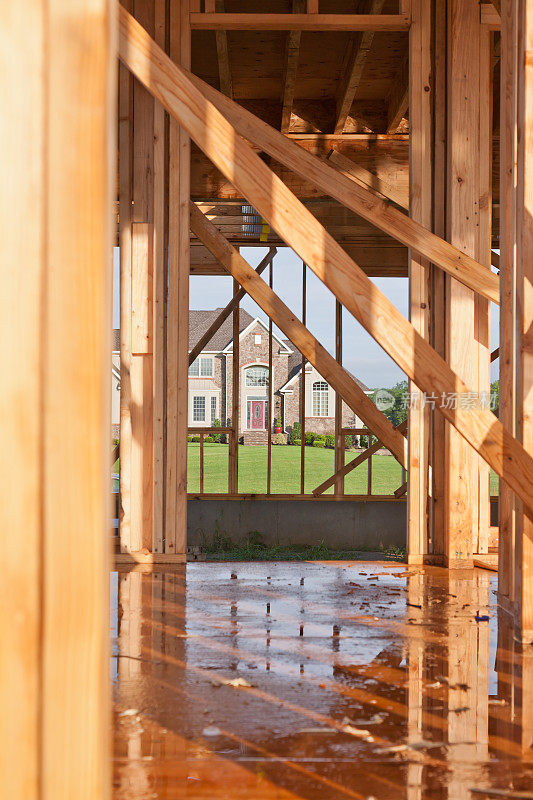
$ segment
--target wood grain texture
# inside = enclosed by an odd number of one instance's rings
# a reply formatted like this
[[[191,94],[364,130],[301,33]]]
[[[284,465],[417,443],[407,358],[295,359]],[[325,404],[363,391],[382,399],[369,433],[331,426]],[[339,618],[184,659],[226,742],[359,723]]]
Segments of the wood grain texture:
[[[472,391],[416,332],[399,311],[386,299],[342,249],[239,136],[234,128],[201,93],[183,70],[171,62],[129,14],[121,8],[119,14],[119,54],[121,59],[154,93],[216,164],[241,190],[258,211],[313,270],[350,312],[355,316],[412,380],[425,391],[470,396]],[[469,443],[509,484],[529,507],[533,507],[533,459],[503,427],[489,410],[481,407],[474,415],[467,407],[442,407],[441,411]]]
[[[251,13],[190,13],[190,20],[191,30],[286,31],[294,30],[305,31],[396,31],[408,30],[410,24],[402,15],[388,14],[373,15],[369,14],[307,14]]]
[[[217,107],[239,134],[275,159],[320,188],[326,193],[388,235],[414,250],[486,298],[499,304],[499,282],[495,275],[487,274],[486,268],[477,261],[422,226],[385,201],[375,197],[362,186],[358,185],[323,161],[318,159],[240,106],[234,103],[197,77],[189,74],[188,78],[210,103]]]
[[[112,195],[115,189],[116,97],[115,6],[106,0],[78,4],[57,0],[46,5],[45,73],[46,112],[38,124],[44,125],[46,166],[41,211],[46,227],[46,266],[42,284],[42,358],[38,364],[24,363],[25,373],[41,370],[42,392],[40,397],[42,489],[40,557],[43,565],[40,588],[41,625],[40,738],[40,798],[111,798],[109,733],[111,729],[109,670],[109,540],[110,529],[109,464],[110,401],[109,386],[112,266]],[[63,480],[66,463],[71,471],[68,480]],[[33,24],[28,16],[25,37]]]
[[[191,202],[191,228],[220,261],[231,275],[243,286],[251,297],[286,335],[295,346],[342,397],[345,401],[373,432],[383,440],[399,461],[405,463],[406,447],[404,437],[398,434],[385,416],[362,390],[355,381],[320,344],[245,260],[220,233],[212,223]]]

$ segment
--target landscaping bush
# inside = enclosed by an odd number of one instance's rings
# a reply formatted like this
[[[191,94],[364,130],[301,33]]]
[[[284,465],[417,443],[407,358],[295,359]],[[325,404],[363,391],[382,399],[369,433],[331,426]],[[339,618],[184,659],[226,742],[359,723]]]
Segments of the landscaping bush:
[[[191,439],[192,442],[195,443],[199,443],[200,441],[200,436],[192,436]]]
[[[192,442],[193,441],[193,437],[190,435],[188,435],[188,442]]]
[[[355,444],[354,440],[355,438],[356,437],[350,435],[346,435],[348,436],[345,436],[345,450],[349,450],[353,448]]]
[[[292,428],[289,439],[289,444],[294,445],[298,439],[299,442],[301,439],[301,426],[299,422],[295,422]]]
[[[219,434],[214,434],[213,437],[213,441],[217,443],[221,443],[221,435]],[[213,427],[217,428],[221,427],[221,421],[217,418],[216,418],[213,423]]]
[[[318,438],[314,440],[312,446],[316,448],[325,448],[326,445],[324,440],[319,440]]]
[[[286,443],[286,438],[284,434],[282,433],[276,433],[272,438],[272,444],[277,445],[285,445]]]
[[[301,446],[301,439],[295,439],[290,443],[293,445],[297,446]]]
[[[322,434],[315,434],[314,441],[321,441],[325,443],[326,441],[326,435]]]
[[[215,440],[213,436],[209,435],[204,438],[204,443],[214,443]]]
[[[333,434],[329,434],[325,436],[325,447],[329,449],[334,449],[335,445],[335,437]]]
[[[309,446],[313,444],[314,439],[316,438],[316,434],[315,433],[310,431],[306,431],[305,434],[305,444]]]

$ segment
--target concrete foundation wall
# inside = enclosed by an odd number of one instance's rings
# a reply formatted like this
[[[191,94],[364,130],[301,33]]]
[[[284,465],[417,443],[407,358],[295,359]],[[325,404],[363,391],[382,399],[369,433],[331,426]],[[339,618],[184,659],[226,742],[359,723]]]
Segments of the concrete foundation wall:
[[[323,540],[330,547],[349,549],[366,548],[377,549],[381,546],[406,546],[406,501],[342,501],[250,499],[234,500],[220,498],[188,500],[188,545],[199,546],[209,544],[217,534],[228,538],[235,543],[244,540],[251,532],[258,532],[265,544],[297,544],[314,545]]]

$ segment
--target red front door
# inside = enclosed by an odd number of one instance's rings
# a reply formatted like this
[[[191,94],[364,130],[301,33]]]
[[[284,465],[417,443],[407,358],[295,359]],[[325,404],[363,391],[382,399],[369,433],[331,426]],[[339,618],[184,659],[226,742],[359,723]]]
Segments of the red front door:
[[[265,405],[264,401],[253,400],[249,402],[249,428],[254,429],[264,429],[264,407]]]

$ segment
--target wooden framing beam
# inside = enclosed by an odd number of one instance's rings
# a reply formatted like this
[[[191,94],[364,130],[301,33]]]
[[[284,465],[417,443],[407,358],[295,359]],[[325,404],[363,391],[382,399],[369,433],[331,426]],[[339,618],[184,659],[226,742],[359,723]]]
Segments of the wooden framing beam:
[[[115,6],[107,0],[76,4],[59,0],[53,3],[16,4],[4,9],[0,53],[0,89],[6,122],[0,129],[4,180],[0,189],[0,208],[4,226],[1,263],[0,346],[3,373],[0,407],[2,526],[4,532],[0,618],[2,637],[0,656],[2,718],[0,722],[0,767],[3,796],[31,800],[69,797],[110,800],[112,791],[110,734],[111,698],[109,675],[109,475],[112,234],[116,117]]]
[[[432,105],[433,97],[430,88],[433,84],[432,74],[431,25],[431,5],[425,0],[412,0],[411,10],[412,16],[409,46],[409,60],[398,80],[407,82],[407,100],[411,105],[410,130],[410,217],[431,230],[432,224]],[[410,382],[409,391],[411,400],[408,412],[409,427],[408,446],[408,563],[420,563],[428,552],[430,515],[429,460],[430,406],[423,402],[420,387]],[[409,319],[414,328],[424,340],[429,341],[429,317],[430,311],[429,262],[411,250],[409,254]]]
[[[409,30],[409,20],[399,14],[380,15],[348,14],[318,14],[248,13],[230,13],[190,13],[190,25],[192,30],[232,30],[265,31],[397,31]]]
[[[190,141],[186,131],[171,117],[169,131],[168,181],[169,187],[167,337],[166,451],[165,492],[165,554],[176,555],[186,553],[187,515],[187,423],[188,401],[188,337],[190,246],[188,208],[190,193]],[[190,67],[190,40],[188,0],[180,0],[180,3],[170,3],[170,59],[186,68]]]
[[[240,106],[227,98],[199,78],[189,73],[186,77],[224,116],[240,135],[298,174],[390,236],[414,250],[470,288],[495,303],[499,304],[499,280],[487,268],[440,237],[432,233],[384,200],[374,196],[363,186],[359,185],[323,160],[317,158]]]
[[[390,422],[361,389],[352,377],[337,362],[258,275],[255,271],[198,208],[191,201],[191,229],[211,251],[238,283],[242,285],[250,296],[285,334],[298,349],[373,432],[382,439],[400,462],[405,464],[406,445],[404,437],[396,431]]]
[[[246,290],[241,287],[238,292],[220,313],[195,346],[189,353],[189,366],[194,362],[199,355],[205,348],[208,343],[246,294]],[[262,260],[255,270],[259,276],[263,272],[265,268],[271,264],[274,257],[277,252],[277,248],[272,247]]]
[[[313,490],[313,495],[317,497],[324,493],[327,489],[334,485],[339,478],[343,478],[358,466],[377,452],[377,451],[385,446],[382,441],[378,440],[350,462],[339,469],[329,478]],[[407,421],[403,421],[394,429],[405,435],[407,429]]]
[[[295,91],[295,85],[299,58],[301,34],[301,30],[293,30],[288,32],[286,49],[284,79],[283,81],[282,104],[281,132],[285,133],[289,132]],[[304,11],[306,0],[293,0],[293,12],[298,13]]]
[[[501,30],[501,17],[493,3],[480,4],[480,14],[481,24],[491,31],[497,31]]]
[[[343,71],[337,95],[337,110],[334,130],[336,134],[343,133],[350,110],[352,106],[375,35],[375,31],[367,30],[353,36],[348,44],[344,59]],[[366,0],[364,11],[373,15],[381,14],[385,0]]]
[[[217,53],[219,72],[220,91],[230,99],[233,95],[231,71],[229,55],[227,31],[223,30],[218,30],[215,32]],[[224,0],[215,0],[214,6],[217,13],[224,13]]]
[[[394,185],[386,181],[358,164],[335,149],[332,149],[327,156],[328,161],[334,165],[340,172],[360,185],[366,188],[377,196],[385,200],[395,203],[408,211],[409,205],[408,197]]]
[[[517,429],[517,377],[516,373],[517,349],[517,327],[516,322],[517,282],[516,217],[517,197],[515,189],[517,183],[517,116],[518,10],[514,0],[504,0],[502,20],[502,51],[500,73],[500,189],[501,206],[500,235],[501,292],[500,326],[499,395],[499,417],[506,428],[515,436]],[[500,483],[498,510],[499,519],[498,560],[498,591],[500,601],[507,605],[508,610],[513,610],[515,593],[515,553],[517,514],[517,504],[513,493],[505,484]]]
[[[171,61],[132,17],[120,6],[119,11],[119,56],[132,72],[147,86],[215,164],[239,189],[258,211],[311,268],[330,290],[388,353],[403,371],[424,391],[442,396],[472,397],[472,390],[438,355],[336,242],[238,134],[229,121],[203,96],[185,71]],[[481,407],[474,412],[459,403],[457,408],[442,404],[439,410],[464,438],[495,470],[522,499],[528,508],[533,509],[533,459],[517,440],[509,434],[487,408]],[[488,270],[471,258],[472,263],[489,277]],[[350,191],[359,188],[350,181]],[[327,170],[331,168],[318,162]]]
[[[387,119],[387,133],[391,134],[396,132],[409,107],[409,60],[407,57],[402,64],[392,87],[388,102]]]

